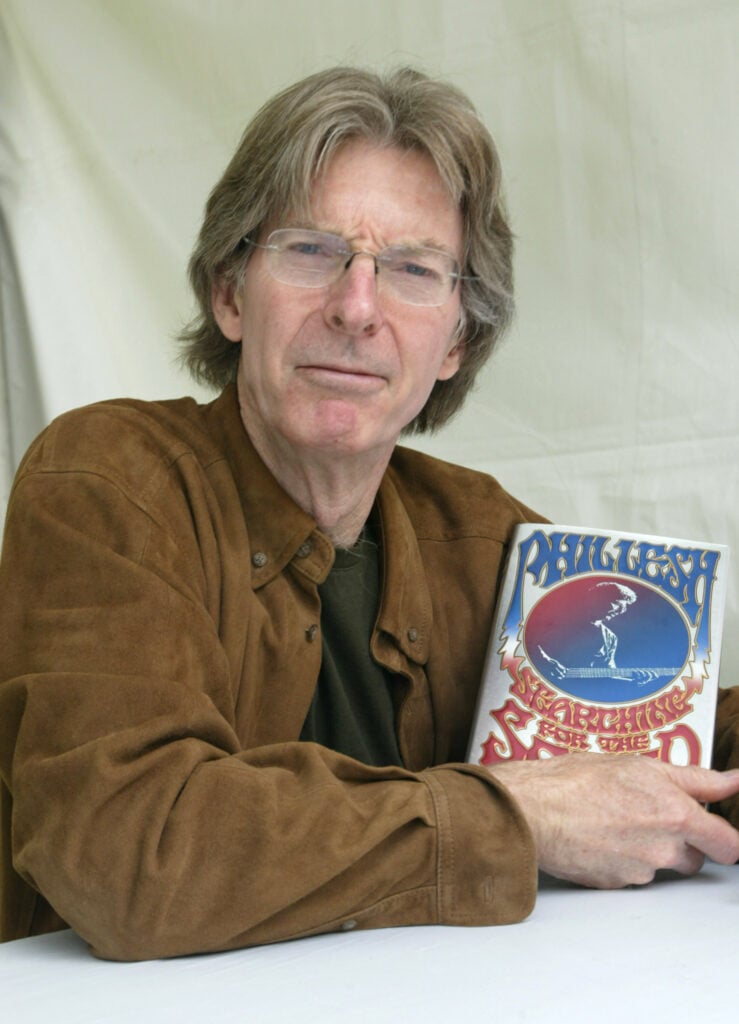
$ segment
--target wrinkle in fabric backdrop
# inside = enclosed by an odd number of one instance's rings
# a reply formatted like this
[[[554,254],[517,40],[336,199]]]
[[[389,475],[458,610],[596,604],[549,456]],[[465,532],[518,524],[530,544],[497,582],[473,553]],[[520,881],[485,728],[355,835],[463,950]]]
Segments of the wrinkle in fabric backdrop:
[[[412,442],[435,454],[491,472],[513,493],[554,520],[730,543],[734,556],[722,664],[725,683],[739,681],[738,595],[739,416],[735,394],[739,374],[738,205],[735,183],[739,143],[735,108],[739,62],[739,5],[733,0],[380,0],[372,5],[325,0],[317,4],[179,0],[4,0],[0,9],[0,388],[0,498],[4,507],[14,468],[30,440],[50,418],[73,406],[123,394],[152,399],[190,393],[206,398],[177,367],[173,337],[192,311],[183,273],[207,193],[225,165],[248,118],[266,98],[301,75],[336,62],[389,66],[409,62],[453,80],[472,96],[497,140],[503,161],[508,203],[517,237],[517,322],[458,421],[436,437]]]

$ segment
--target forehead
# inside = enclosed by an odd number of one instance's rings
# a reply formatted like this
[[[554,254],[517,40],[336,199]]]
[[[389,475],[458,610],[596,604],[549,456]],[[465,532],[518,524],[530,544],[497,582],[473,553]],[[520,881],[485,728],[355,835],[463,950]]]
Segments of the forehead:
[[[463,220],[458,205],[440,176],[432,159],[422,151],[376,146],[364,140],[345,143],[333,156],[314,182],[310,199],[310,216],[315,225],[327,230],[336,230],[351,240],[357,238],[384,244],[393,241],[410,241],[439,246],[461,255],[463,235]]]

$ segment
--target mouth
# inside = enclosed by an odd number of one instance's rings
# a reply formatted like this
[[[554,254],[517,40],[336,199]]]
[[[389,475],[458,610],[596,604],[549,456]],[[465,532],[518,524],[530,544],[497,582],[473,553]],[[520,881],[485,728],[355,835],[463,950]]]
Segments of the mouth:
[[[304,378],[316,385],[325,388],[366,392],[375,391],[385,383],[385,376],[366,369],[329,364],[305,364],[297,367],[299,374]]]

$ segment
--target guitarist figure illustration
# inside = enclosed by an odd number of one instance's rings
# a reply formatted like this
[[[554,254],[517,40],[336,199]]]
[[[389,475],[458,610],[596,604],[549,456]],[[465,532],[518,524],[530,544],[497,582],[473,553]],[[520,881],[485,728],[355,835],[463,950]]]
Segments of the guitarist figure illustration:
[[[582,618],[579,625],[570,633],[568,648],[574,663],[566,666],[538,644],[538,652],[546,667],[546,674],[553,680],[580,678],[622,680],[642,686],[663,675],[675,675],[681,667],[618,668],[616,655],[619,639],[609,623],[626,612],[637,600],[637,595],[633,589],[623,584],[610,581],[600,581],[586,591]]]

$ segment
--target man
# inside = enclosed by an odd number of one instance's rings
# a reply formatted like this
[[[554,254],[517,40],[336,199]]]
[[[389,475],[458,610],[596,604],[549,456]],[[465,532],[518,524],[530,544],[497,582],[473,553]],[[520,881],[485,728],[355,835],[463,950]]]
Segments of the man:
[[[736,821],[739,773],[673,769],[645,760],[599,756],[487,769],[462,763],[494,605],[496,582],[511,527],[535,516],[488,477],[395,447],[401,431],[438,428],[459,406],[511,314],[511,239],[499,198],[499,171],[491,140],[464,96],[408,69],[386,79],[339,68],[299,83],[270,102],[255,118],[209,201],[190,271],[201,314],[187,334],[190,368],[224,390],[212,404],[119,401],[74,412],[56,421],[31,448],[19,471],[9,507],[2,570],[1,766],[3,782],[3,938],[72,925],[100,956],[136,959],[224,949],[338,929],[420,923],[487,924],[520,921],[534,905],[537,867],[598,886],[645,881],[662,865],[695,872],[705,853],[727,863],[739,859],[739,834],[727,821],[702,809],[701,801],[723,800]],[[739,761],[737,692],[723,700],[717,744],[722,766]]]

